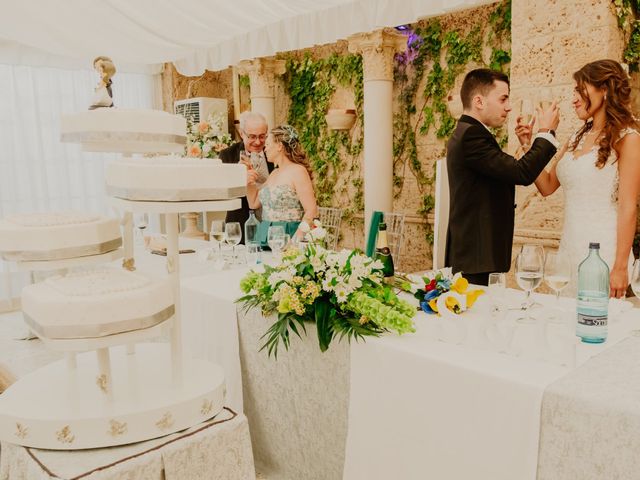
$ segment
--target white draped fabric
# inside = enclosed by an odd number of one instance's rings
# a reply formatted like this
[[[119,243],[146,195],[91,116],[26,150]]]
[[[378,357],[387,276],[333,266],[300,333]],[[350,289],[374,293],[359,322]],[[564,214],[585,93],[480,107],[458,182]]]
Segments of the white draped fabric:
[[[422,17],[436,16],[448,12],[494,2],[494,0],[243,0],[237,3],[226,0],[185,0],[178,2],[167,0],[69,0],[62,2],[51,2],[40,0],[23,0],[19,2],[5,2],[0,19],[0,35],[4,40],[66,57],[81,58],[88,64],[96,55],[110,55],[116,63],[154,64],[172,61],[183,75],[200,75],[206,70],[221,70],[244,59],[273,55],[278,52],[300,49],[336,41],[354,33],[370,31],[385,26],[395,26],[413,22]]]

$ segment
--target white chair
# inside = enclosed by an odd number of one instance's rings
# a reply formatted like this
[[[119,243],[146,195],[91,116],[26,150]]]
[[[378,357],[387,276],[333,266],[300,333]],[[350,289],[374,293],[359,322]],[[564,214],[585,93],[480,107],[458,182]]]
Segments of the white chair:
[[[326,244],[328,249],[336,250],[339,237],[342,214],[343,212],[341,208],[327,207],[319,207],[318,211],[320,222],[322,223],[322,227],[327,231]]]
[[[436,161],[435,194],[435,208],[433,256],[433,269],[440,269],[445,267],[445,253],[449,214],[450,195],[449,188],[446,158],[442,158]]]
[[[387,237],[392,256],[396,267],[400,264],[400,260],[404,237],[405,215],[404,213],[383,212],[384,220],[387,226]]]

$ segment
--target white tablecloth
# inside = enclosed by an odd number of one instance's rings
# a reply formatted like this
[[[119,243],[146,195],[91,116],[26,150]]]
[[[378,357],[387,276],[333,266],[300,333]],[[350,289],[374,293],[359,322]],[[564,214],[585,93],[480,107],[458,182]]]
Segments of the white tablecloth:
[[[366,344],[351,344],[351,390],[347,447],[344,479],[366,478],[370,480],[396,478],[405,480],[431,478],[445,480],[450,479],[535,480],[537,467],[541,405],[545,387],[570,372],[566,367],[443,343],[432,340],[426,327],[431,318],[421,313],[416,318],[418,329],[415,335],[391,336],[368,340]],[[578,345],[579,363],[615,344],[640,325],[640,312],[633,310],[611,325],[609,339],[605,344],[594,346]],[[482,315],[472,310],[464,315]]]

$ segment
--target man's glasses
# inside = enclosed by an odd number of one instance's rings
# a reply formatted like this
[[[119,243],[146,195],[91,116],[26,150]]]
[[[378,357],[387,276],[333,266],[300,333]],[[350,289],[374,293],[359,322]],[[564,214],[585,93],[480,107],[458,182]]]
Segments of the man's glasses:
[[[257,141],[255,140],[265,141],[267,136],[266,134],[258,134],[260,135],[252,134],[248,134],[245,132],[244,132],[249,141]]]

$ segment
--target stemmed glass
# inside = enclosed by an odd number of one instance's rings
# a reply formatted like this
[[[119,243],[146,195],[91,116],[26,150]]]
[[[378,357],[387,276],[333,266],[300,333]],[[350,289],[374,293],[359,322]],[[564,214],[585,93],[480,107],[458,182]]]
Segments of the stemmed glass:
[[[533,121],[534,113],[533,103],[528,99],[523,99],[520,103],[520,116],[522,117],[522,121],[524,125],[531,125]]]
[[[134,219],[134,224],[138,230],[137,237],[137,243],[143,245],[144,243],[144,230],[148,227],[149,221],[149,217],[147,213],[136,213]]]
[[[538,93],[538,101],[540,109],[544,112],[544,111],[548,110],[551,105],[553,101],[553,98],[551,90],[547,88],[542,88]]]
[[[571,279],[571,266],[567,257],[554,252],[548,252],[545,259],[544,274],[545,283],[555,292],[555,307],[556,313],[550,317],[550,320],[557,323],[563,321],[558,313],[562,310],[559,307],[559,299],[560,293],[569,283]]]
[[[488,279],[488,293],[492,301],[492,314],[497,313],[500,309],[501,301],[504,297],[506,290],[506,277],[505,273],[490,273]]]
[[[225,222],[222,220],[212,220],[209,238],[210,242],[217,245],[218,257],[220,256],[221,250],[221,244],[224,239],[225,235]]]
[[[285,245],[285,234],[283,226],[270,226],[268,230],[267,241],[269,246],[273,252],[276,259]]]
[[[239,222],[227,222],[225,230],[225,240],[228,244],[232,245],[232,263],[236,263],[235,246],[239,244],[242,238],[241,227]]]
[[[530,315],[531,299],[531,292],[537,288],[542,282],[544,269],[544,251],[541,245],[524,244],[516,259],[516,280],[518,284],[526,293],[525,302],[523,307],[526,316],[517,320],[523,323],[532,323],[533,321]]]

